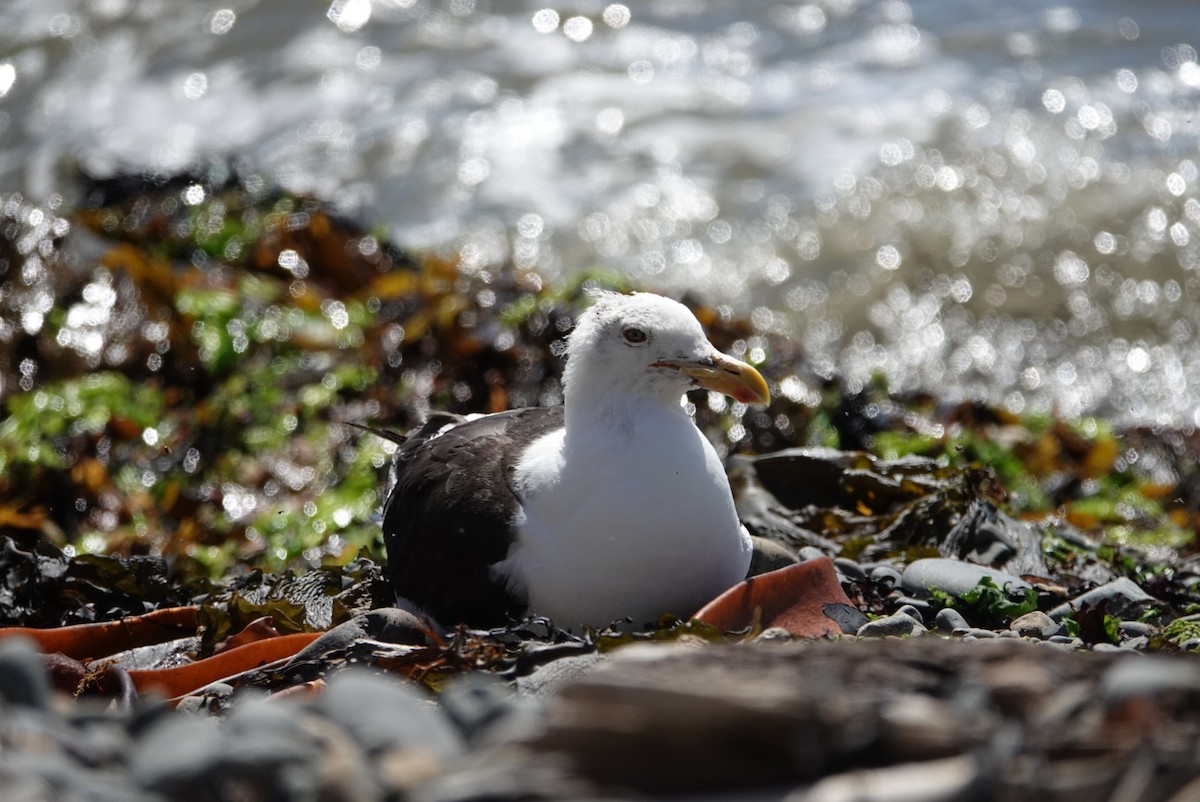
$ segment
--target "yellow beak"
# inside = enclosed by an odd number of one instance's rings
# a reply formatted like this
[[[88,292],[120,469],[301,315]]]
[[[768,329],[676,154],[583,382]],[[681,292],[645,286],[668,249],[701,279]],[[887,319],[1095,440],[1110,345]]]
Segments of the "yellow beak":
[[[658,367],[675,369],[691,378],[700,386],[732,397],[741,402],[767,405],[770,400],[769,388],[764,378],[753,366],[715,351],[712,356],[701,360],[680,360],[664,359],[652,363],[652,367]]]

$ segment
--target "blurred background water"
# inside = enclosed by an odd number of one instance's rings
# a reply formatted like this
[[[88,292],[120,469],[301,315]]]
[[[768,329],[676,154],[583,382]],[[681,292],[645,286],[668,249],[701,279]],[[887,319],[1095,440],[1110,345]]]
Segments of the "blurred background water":
[[[622,271],[646,287],[677,294],[689,291],[803,340],[817,372],[858,385],[882,371],[899,390],[929,389],[948,399],[979,398],[1018,410],[1107,415],[1122,420],[1200,426],[1200,62],[1200,14],[1191,2],[1090,0],[816,0],[799,3],[679,0],[643,3],[447,0],[7,0],[0,8],[0,190],[70,207],[76,166],[100,176],[131,170],[171,172],[223,158],[292,190],[315,192],[409,247],[460,251],[467,270],[488,270],[504,260],[557,277],[595,265]]]

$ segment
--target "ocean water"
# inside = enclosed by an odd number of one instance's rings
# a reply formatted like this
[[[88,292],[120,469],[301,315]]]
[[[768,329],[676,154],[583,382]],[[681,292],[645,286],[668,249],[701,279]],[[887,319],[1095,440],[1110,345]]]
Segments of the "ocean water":
[[[7,0],[0,8],[0,189],[39,199],[70,192],[76,166],[101,176],[124,170],[174,171],[225,157],[290,188],[318,193],[409,247],[458,250],[470,270],[489,270],[504,259],[555,277],[597,265],[626,273],[645,286],[675,294],[690,292],[801,339],[818,374],[842,376],[852,388],[882,371],[898,390],[929,389],[948,399],[982,399],[1015,409],[1188,426],[1200,425],[1200,14],[1190,2],[911,0],[576,2],[558,4],[475,0]],[[788,384],[802,401],[814,389]]]

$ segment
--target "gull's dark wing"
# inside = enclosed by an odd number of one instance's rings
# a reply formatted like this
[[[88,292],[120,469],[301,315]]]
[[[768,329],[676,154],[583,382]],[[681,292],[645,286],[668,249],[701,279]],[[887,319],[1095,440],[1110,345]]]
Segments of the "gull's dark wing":
[[[521,504],[512,489],[512,472],[525,448],[543,434],[564,425],[563,407],[518,409],[467,421],[459,416],[437,415],[401,443],[393,461],[393,482],[384,504],[383,531],[389,568],[397,596],[413,602],[443,625],[495,626],[523,616],[528,604],[490,576],[490,566],[505,559],[515,539],[514,520]],[[453,427],[438,434],[449,423]]]

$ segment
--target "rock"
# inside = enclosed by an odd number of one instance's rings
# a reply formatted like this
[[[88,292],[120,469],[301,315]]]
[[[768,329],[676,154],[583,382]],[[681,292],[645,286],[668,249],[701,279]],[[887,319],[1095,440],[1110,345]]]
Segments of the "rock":
[[[799,558],[793,550],[775,541],[752,535],[752,558],[746,577],[751,577],[788,566],[799,562]]]
[[[949,634],[958,629],[969,629],[970,625],[964,617],[956,610],[952,608],[944,608],[938,612],[935,618],[935,625],[939,632]]]
[[[1044,612],[1035,610],[1019,617],[1011,622],[1009,629],[1021,636],[1034,637],[1041,639],[1045,639],[1060,633],[1062,625],[1054,620]]]
[[[1152,631],[1152,627],[1148,623],[1137,621],[1121,621],[1118,628],[1121,637],[1130,639],[1150,635]]]
[[[1052,609],[1049,613],[1050,617],[1058,621],[1085,606],[1093,606],[1103,603],[1108,605],[1106,612],[1111,615],[1124,615],[1144,605],[1157,602],[1156,599],[1127,577],[1122,577],[1084,593],[1071,600]]]
[[[1136,659],[1121,659],[1108,668],[1099,682],[1099,690],[1104,699],[1110,703],[1122,701],[1131,697],[1145,696],[1149,697],[1167,693],[1175,693],[1192,697],[1193,702],[1200,697],[1200,666],[1192,659],[1174,659],[1159,655],[1151,655]]]
[[[518,693],[536,698],[546,698],[557,693],[568,684],[583,677],[604,658],[599,652],[561,658],[540,666],[530,674],[516,679]]]
[[[825,552],[821,549],[814,546],[804,546],[799,549],[798,554],[801,561],[806,561],[825,556]]]
[[[772,627],[765,629],[754,638],[754,642],[789,641],[793,639],[792,634],[782,627]]]
[[[980,628],[970,627],[965,631],[955,630],[953,634],[957,636],[977,638],[978,639],[994,639],[998,637],[997,633],[991,630]]]
[[[516,696],[509,685],[491,674],[467,674],[454,680],[439,696],[441,708],[463,736],[473,746],[511,741],[530,734],[540,719],[541,706],[530,698]]]
[[[870,621],[858,629],[857,636],[861,638],[893,636],[914,636],[924,634],[927,630],[922,624],[909,615],[897,614]]]
[[[824,778],[802,793],[787,797],[794,802],[895,802],[920,799],[926,802],[948,802],[969,797],[979,778],[981,767],[976,759],[968,755],[896,765],[883,768],[856,770]]]
[[[839,573],[847,579],[853,582],[865,581],[867,577],[866,573],[858,563],[849,559],[840,557],[834,559],[834,564]]]
[[[447,719],[410,685],[399,679],[348,669],[331,678],[325,692],[318,697],[314,706],[319,712],[341,727],[369,754],[397,748],[423,749],[442,759],[457,756],[464,751],[463,739]]]
[[[924,619],[920,610],[910,604],[906,604],[894,611],[893,615],[906,615],[924,626]]]
[[[870,571],[869,576],[871,581],[875,583],[879,593],[885,595],[901,585],[901,573],[896,569],[890,566],[877,566]]]
[[[975,588],[986,577],[1013,598],[1020,598],[1032,587],[1019,577],[994,569],[962,561],[942,558],[926,558],[913,561],[902,574],[902,586],[906,592],[920,596],[928,596],[930,591],[936,589],[958,598]]]
[[[389,643],[416,645],[425,645],[428,623],[408,611],[395,608],[381,608],[359,616],[330,629],[291,658],[290,664],[312,659],[333,650],[346,648],[361,639],[368,638]]]
[[[51,688],[46,669],[33,641],[27,638],[14,636],[0,640],[0,698],[10,704],[45,709],[49,707],[51,696]]]
[[[220,721],[211,718],[177,715],[162,717],[141,733],[131,759],[130,770],[137,783],[146,788],[169,794],[190,789],[219,765],[225,739]]]

